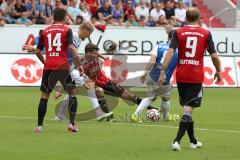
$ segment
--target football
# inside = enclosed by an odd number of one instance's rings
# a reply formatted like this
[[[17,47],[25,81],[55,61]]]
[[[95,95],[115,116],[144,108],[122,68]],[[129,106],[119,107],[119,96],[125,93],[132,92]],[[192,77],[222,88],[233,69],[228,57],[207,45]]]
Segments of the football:
[[[153,121],[159,121],[160,119],[160,112],[156,109],[151,109],[147,111],[147,115],[146,116],[148,120]]]

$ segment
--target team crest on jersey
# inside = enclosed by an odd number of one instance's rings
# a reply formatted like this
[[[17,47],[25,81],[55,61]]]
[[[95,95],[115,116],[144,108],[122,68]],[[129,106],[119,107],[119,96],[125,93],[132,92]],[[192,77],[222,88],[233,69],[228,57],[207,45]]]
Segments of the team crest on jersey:
[[[23,83],[34,83],[38,81],[42,76],[42,68],[40,64],[34,60],[26,58],[22,58],[14,62],[11,67],[11,71],[14,78],[19,81]]]

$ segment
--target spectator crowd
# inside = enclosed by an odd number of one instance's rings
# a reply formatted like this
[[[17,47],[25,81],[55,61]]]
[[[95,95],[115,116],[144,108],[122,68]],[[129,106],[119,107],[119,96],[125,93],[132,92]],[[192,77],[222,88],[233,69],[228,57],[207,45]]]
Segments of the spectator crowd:
[[[196,6],[197,4],[192,4],[192,0],[0,0],[0,25],[9,24],[23,24],[27,25],[36,24],[51,24],[53,21],[53,9],[60,7],[66,9],[68,14],[66,20],[66,24],[73,25],[78,25],[85,21],[89,21],[93,24],[102,24],[116,26],[125,26],[129,27],[133,26],[146,27],[165,27],[169,25],[176,27],[179,27],[185,25],[186,8],[190,6]]]

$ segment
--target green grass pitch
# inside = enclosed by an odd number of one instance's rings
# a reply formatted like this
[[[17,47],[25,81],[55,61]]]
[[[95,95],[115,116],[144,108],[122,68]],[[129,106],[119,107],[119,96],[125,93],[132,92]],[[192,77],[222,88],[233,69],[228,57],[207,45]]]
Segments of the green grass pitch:
[[[171,149],[171,143],[177,132],[178,122],[146,122],[136,125],[128,121],[128,117],[134,110],[135,106],[129,106],[121,100],[118,106],[114,111],[116,117],[119,121],[115,123],[111,123],[105,122],[99,123],[92,120],[87,122],[76,122],[79,129],[79,133],[68,133],[66,129],[68,123],[64,122],[56,122],[52,120],[54,116],[54,109],[57,102],[51,97],[48,104],[48,110],[45,121],[44,132],[40,134],[33,133],[33,129],[36,125],[37,109],[40,93],[38,88],[14,88],[4,87],[0,89],[0,160],[136,160],[234,160],[240,160],[240,155],[239,151],[240,147],[240,88],[209,88],[204,90],[204,95],[202,107],[195,110],[193,116],[195,121],[196,135],[203,144],[203,148],[194,150],[188,148],[189,142],[186,134],[181,144],[182,151],[174,153]],[[181,114],[181,107],[179,107],[177,90],[174,89],[171,99],[171,113]],[[90,105],[87,101],[87,97],[79,98],[79,112],[90,109]],[[159,106],[159,98],[153,105]]]

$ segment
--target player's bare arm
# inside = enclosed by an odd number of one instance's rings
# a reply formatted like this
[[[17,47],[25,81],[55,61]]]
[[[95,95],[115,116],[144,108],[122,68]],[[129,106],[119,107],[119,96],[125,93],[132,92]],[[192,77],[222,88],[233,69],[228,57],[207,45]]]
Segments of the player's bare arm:
[[[45,59],[43,55],[41,50],[39,49],[37,49],[36,54],[36,55],[40,61],[44,64],[45,64]]]
[[[217,84],[221,82],[221,63],[216,51],[213,39],[211,34],[209,31],[207,43],[208,48],[207,49],[210,55],[211,55],[211,59],[213,63],[214,67],[215,65],[216,73],[214,75],[214,80],[216,80],[215,84],[216,83]]]
[[[152,54],[148,63],[146,67],[145,66],[145,70],[143,74],[140,78],[140,80],[143,84],[146,80],[146,78],[149,72],[152,68],[156,62],[156,56]]]
[[[40,61],[44,64],[45,64],[45,58],[44,58],[40,49],[37,49],[33,46],[29,45],[25,45],[24,44],[23,49],[29,53],[36,53],[36,55]]]
[[[29,45],[25,45],[24,44],[23,49],[29,53],[35,53],[36,52],[36,48],[33,46]]]
[[[216,84],[220,83],[222,79],[221,76],[221,62],[217,54],[218,53],[212,53],[211,55],[211,59],[213,63],[214,67],[215,65],[216,73],[214,75],[214,80],[216,80],[215,84],[216,82]]]

